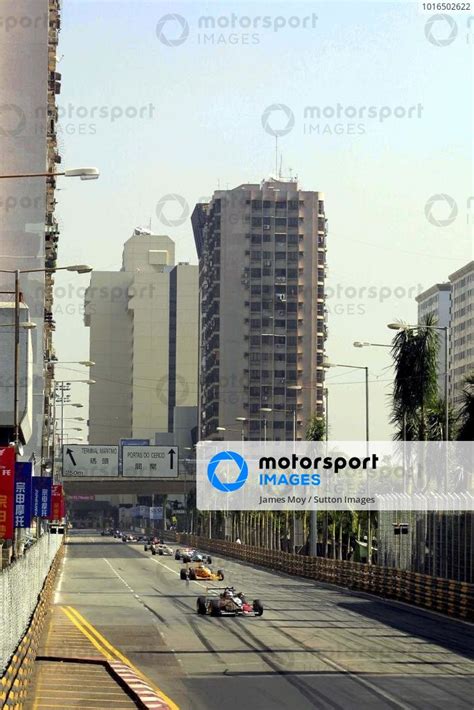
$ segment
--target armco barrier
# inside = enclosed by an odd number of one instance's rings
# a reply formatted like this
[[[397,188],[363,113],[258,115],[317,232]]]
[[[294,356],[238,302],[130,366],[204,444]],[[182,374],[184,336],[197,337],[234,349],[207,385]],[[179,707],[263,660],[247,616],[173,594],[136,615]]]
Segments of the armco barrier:
[[[345,561],[299,555],[213,539],[179,533],[175,535],[177,542],[256,565],[293,575],[316,580],[416,605],[454,617],[474,621],[474,585],[396,569]]]
[[[26,696],[28,683],[31,675],[45,616],[47,612],[54,587],[55,578],[64,551],[62,535],[44,535],[28,552],[25,556],[9,568],[0,573],[0,589],[2,593],[0,600],[0,618],[2,633],[6,632],[2,639],[2,651],[7,654],[9,646],[4,641],[14,645],[6,660],[8,664],[0,680],[0,707],[20,709]],[[22,624],[22,630],[13,643],[12,624],[14,620],[16,629]],[[8,618],[8,611],[12,612],[15,599],[20,611]],[[28,583],[32,584],[26,601],[21,597]],[[30,613],[26,616],[30,602],[32,606]]]

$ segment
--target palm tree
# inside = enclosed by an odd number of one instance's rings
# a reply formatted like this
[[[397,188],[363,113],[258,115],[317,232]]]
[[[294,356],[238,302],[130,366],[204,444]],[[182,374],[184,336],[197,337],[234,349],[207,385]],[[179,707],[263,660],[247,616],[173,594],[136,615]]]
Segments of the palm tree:
[[[463,441],[472,441],[474,438],[474,372],[466,377],[462,393],[462,402],[460,411],[458,416],[459,428],[457,436],[457,439]]]
[[[432,326],[436,324],[435,317],[428,315],[417,329],[401,329],[394,338],[392,349],[392,354],[395,365],[395,375],[392,399],[392,414],[391,421],[396,427],[395,440],[427,440],[428,426],[427,416],[430,408],[434,406],[438,396],[437,369],[437,360],[439,345],[437,331],[433,328],[424,326]]]
[[[455,438],[454,436],[456,425],[456,419],[453,408],[449,405],[448,410],[448,436],[445,437],[446,420],[445,407],[445,400],[442,398],[438,398],[428,407],[426,420],[427,432],[427,439],[430,441],[442,441],[446,439],[451,440]]]
[[[325,437],[326,431],[326,425],[325,418],[317,415],[313,415],[310,419],[307,426],[306,433],[305,437],[307,441],[323,441]]]

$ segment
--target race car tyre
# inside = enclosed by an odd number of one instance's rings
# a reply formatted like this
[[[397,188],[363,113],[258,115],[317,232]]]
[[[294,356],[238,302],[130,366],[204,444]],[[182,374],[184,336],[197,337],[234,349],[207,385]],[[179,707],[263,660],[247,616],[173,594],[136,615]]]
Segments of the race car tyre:
[[[211,599],[211,616],[221,616],[221,610],[220,606],[219,601],[218,599]]]
[[[207,556],[207,562],[208,564],[212,564],[212,560],[211,556]]]
[[[158,553],[159,555],[163,555],[163,550],[161,549],[159,549]]]
[[[180,555],[177,551],[175,554],[175,560],[180,560]]]
[[[206,602],[206,598],[201,596],[197,598],[197,613],[200,615],[206,615],[207,611]]]
[[[253,609],[256,616],[261,616],[263,613],[263,606],[260,600],[259,601],[258,599],[253,601]]]
[[[183,563],[188,563],[192,560],[191,559],[187,554],[185,557],[184,555],[182,559]]]
[[[182,580],[186,580],[187,578],[187,573],[186,569],[181,569],[180,572],[180,579]]]
[[[220,580],[220,581],[224,580],[224,574],[222,570],[217,570],[217,574]]]
[[[145,552],[148,551],[148,546],[146,545],[144,545],[144,550]]]
[[[152,555],[156,555],[156,550],[153,548],[151,549]]]
[[[195,581],[196,579],[196,572],[195,570],[191,568],[189,571],[189,579]]]

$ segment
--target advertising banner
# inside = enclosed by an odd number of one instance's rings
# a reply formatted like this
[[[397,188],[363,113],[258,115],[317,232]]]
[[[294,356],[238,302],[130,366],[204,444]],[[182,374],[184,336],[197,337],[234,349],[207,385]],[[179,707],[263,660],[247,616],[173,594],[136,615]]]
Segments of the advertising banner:
[[[51,505],[51,512],[49,516],[49,521],[60,521],[64,516],[64,497],[63,488],[62,484],[55,484],[52,486]]]
[[[37,517],[49,518],[51,510],[52,478],[46,477],[34,476],[32,480],[33,482],[33,515]]]
[[[33,463],[29,462],[17,462],[15,466],[15,496],[14,519],[14,528],[30,528],[32,517],[32,489]]]
[[[14,489],[15,467],[15,452],[13,447],[0,448],[0,539],[12,539],[14,531]]]
[[[163,506],[153,506],[155,507],[150,507],[150,520],[160,521],[163,520]]]

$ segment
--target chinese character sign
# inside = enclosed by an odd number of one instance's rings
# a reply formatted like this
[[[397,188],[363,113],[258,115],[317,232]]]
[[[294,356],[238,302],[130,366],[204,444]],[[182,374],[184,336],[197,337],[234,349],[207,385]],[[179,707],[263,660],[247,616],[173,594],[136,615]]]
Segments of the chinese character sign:
[[[50,521],[57,521],[61,520],[64,516],[64,497],[63,488],[62,484],[54,484],[52,487],[51,510],[51,513],[49,517]]]
[[[52,477],[33,477],[33,515],[36,517],[49,517],[51,510],[51,503],[52,481]]]
[[[15,451],[11,446],[6,448],[0,448],[0,539],[12,539],[14,530],[14,507]]]
[[[14,525],[15,528],[27,528],[31,526],[32,512],[32,484],[33,464],[29,462],[17,462],[15,468],[15,494]]]

